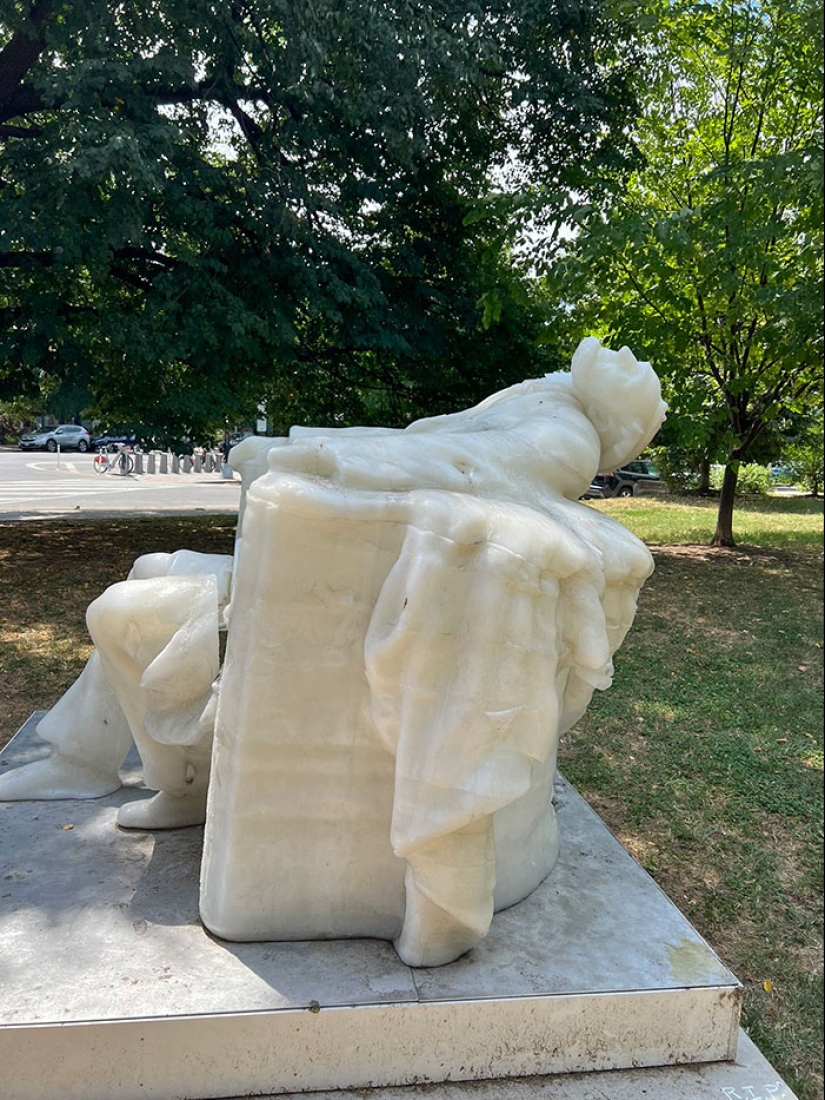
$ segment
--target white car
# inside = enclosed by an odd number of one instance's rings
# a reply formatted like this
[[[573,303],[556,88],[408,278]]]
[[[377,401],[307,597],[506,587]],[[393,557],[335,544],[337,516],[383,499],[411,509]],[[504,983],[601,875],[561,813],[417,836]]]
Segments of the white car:
[[[23,450],[45,450],[53,453],[59,450],[75,450],[84,453],[91,449],[91,439],[88,431],[81,425],[59,425],[53,428],[25,434],[19,439],[19,447]]]

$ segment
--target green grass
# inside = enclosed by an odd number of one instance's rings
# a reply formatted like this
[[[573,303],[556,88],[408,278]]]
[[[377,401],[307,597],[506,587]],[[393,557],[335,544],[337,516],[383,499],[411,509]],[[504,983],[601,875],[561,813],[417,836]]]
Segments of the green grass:
[[[709,539],[714,511],[700,503],[642,500],[602,502],[597,505],[653,544],[658,568],[642,593],[636,624],[617,656],[614,688],[595,698],[588,714],[568,736],[560,763],[565,772],[745,984],[744,1025],[802,1100],[822,1098],[822,822],[823,818],[821,502],[787,499],[758,502],[738,510],[736,530],[745,545],[731,552],[690,545],[697,531]]]
[[[642,593],[637,620],[617,658],[614,688],[597,694],[587,715],[566,738],[561,768],[745,984],[744,1026],[801,1100],[822,1100],[822,817],[823,813],[822,664],[822,503],[802,498],[765,498],[738,504],[734,530],[741,544],[735,551],[708,548],[715,523],[714,502],[650,498],[600,502],[594,506],[616,517],[652,545],[658,568]],[[5,676],[0,701],[0,733],[11,734],[35,708],[50,706],[81,669],[89,650],[84,608],[107,584],[124,577],[134,554],[182,547],[227,553],[232,547],[232,518],[202,516],[0,523],[0,660]]]
[[[712,498],[664,497],[645,496],[590,503],[592,507],[607,511],[648,543],[672,545],[709,544],[715,530],[718,501]],[[734,533],[737,543],[768,548],[792,547],[796,549],[807,547],[821,548],[823,535],[823,500],[804,497],[766,496],[747,498],[737,501],[734,517]]]

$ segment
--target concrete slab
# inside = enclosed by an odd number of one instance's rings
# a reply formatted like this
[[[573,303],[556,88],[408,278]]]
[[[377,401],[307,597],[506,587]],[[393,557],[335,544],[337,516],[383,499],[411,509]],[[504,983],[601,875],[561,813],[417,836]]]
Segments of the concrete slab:
[[[567,783],[557,785],[563,856],[553,874],[528,900],[496,916],[489,936],[477,949],[448,967],[413,971],[402,964],[389,944],[372,940],[232,945],[205,934],[197,916],[201,829],[151,834],[118,831],[114,818],[119,804],[146,795],[132,760],[119,793],[93,802],[0,803],[0,1054],[4,1098],[18,1098],[225,1097],[517,1077],[682,1063],[732,1062],[737,1052],[740,986],[701,938]],[[0,755],[0,767],[14,767],[47,751],[34,732],[35,714]]]

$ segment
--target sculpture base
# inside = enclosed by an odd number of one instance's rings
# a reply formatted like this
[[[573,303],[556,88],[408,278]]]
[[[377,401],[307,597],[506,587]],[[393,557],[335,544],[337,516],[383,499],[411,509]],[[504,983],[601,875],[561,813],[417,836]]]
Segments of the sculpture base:
[[[156,834],[118,831],[115,821],[119,805],[146,796],[135,770],[125,770],[123,790],[95,801],[0,803],[1,918],[0,1062],[6,1099],[41,1098],[221,1097],[494,1078],[733,1060],[737,1052],[740,988],[735,978],[569,785],[560,780],[556,792],[563,851],[554,873],[527,900],[495,916],[490,935],[471,953],[443,968],[410,970],[386,942],[370,940],[235,944],[215,940],[198,921],[198,884],[202,832],[198,827]],[[12,767],[47,751],[34,734],[35,714],[0,756],[0,768]]]

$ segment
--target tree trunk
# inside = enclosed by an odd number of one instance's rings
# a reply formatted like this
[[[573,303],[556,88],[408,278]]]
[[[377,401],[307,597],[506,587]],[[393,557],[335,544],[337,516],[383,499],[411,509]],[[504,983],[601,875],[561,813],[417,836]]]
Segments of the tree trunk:
[[[738,477],[738,463],[729,463],[725,468],[723,482],[719,502],[716,531],[711,542],[711,546],[735,547],[732,525],[736,486]]]
[[[709,459],[703,458],[700,463],[699,480],[699,493],[702,495],[710,495],[710,474],[711,464]]]

